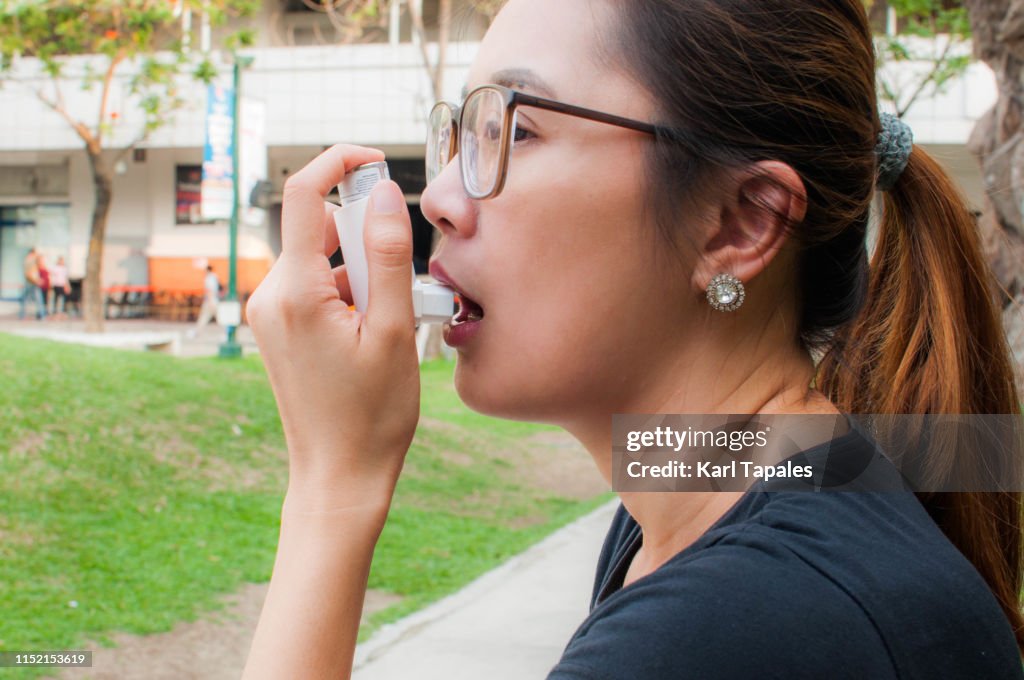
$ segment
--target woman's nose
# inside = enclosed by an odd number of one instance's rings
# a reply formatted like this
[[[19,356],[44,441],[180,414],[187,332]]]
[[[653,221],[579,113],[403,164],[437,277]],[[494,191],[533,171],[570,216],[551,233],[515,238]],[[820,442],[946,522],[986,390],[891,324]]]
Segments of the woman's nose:
[[[421,209],[426,219],[445,236],[467,238],[475,233],[477,222],[477,202],[471,199],[466,193],[461,180],[458,155],[456,155],[441,172],[426,188],[421,197]]]

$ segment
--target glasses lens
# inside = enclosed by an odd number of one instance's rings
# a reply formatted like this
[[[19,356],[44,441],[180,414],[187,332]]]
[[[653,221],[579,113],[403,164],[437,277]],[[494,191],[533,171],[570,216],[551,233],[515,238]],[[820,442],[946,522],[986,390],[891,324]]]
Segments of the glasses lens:
[[[483,89],[475,92],[464,104],[463,127],[460,131],[459,147],[460,151],[462,173],[467,191],[473,198],[481,198],[490,194],[494,189],[498,181],[501,168],[502,153],[503,121],[505,114],[505,97],[497,90]]]
[[[429,185],[447,166],[451,159],[453,124],[453,112],[451,107],[444,103],[438,103],[431,112],[429,120],[429,129],[426,152],[426,180]]]

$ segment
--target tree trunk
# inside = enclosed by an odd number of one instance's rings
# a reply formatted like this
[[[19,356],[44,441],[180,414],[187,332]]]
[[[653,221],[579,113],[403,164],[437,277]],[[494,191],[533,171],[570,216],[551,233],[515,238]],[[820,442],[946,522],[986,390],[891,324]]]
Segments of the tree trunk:
[[[87,148],[87,152],[94,185],[94,204],[86,268],[86,275],[83,286],[83,306],[86,331],[92,333],[103,332],[104,316],[104,305],[102,268],[106,226],[112,197],[113,174],[110,165],[102,156],[102,152],[95,153]]]
[[[974,55],[989,65],[995,73],[999,95],[995,106],[978,121],[968,142],[968,149],[979,159],[986,196],[979,227],[986,252],[1001,288],[1001,301],[1004,306],[1004,321],[1012,348],[1019,364],[1024,364],[1024,227],[1021,208],[1024,203],[1024,134],[1022,104],[1024,97],[1024,0],[965,0],[971,22]]]
[[[440,100],[444,95],[444,85],[447,51],[449,39],[451,20],[451,0],[439,0],[439,22],[438,45],[438,54],[434,81],[435,97]]]

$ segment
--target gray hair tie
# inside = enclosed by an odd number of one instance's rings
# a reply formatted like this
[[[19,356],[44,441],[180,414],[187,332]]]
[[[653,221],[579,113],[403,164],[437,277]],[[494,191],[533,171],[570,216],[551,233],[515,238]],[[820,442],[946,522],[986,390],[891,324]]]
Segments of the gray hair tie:
[[[876,187],[878,191],[888,191],[892,189],[899,177],[907,166],[913,145],[913,134],[909,126],[898,117],[888,113],[880,113],[881,129],[875,149],[878,167]]]

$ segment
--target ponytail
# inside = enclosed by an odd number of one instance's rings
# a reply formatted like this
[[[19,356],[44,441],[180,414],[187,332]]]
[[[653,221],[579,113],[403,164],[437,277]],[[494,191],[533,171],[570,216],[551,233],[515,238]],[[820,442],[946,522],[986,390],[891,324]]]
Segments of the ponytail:
[[[867,299],[857,317],[837,332],[818,366],[816,386],[846,413],[878,414],[1021,414],[1012,359],[996,302],[994,278],[982,253],[977,226],[959,190],[939,164],[919,147],[914,147],[905,170],[885,197],[877,245],[871,261]],[[921,493],[916,495],[936,523],[985,579],[1015,631],[1019,647],[1024,651],[1024,619],[1021,612],[1022,562],[1022,494],[1017,492]],[[947,480],[970,474],[971,461],[949,449],[930,454],[925,471],[931,479]]]
[[[683,219],[680,196],[701,199],[705,178],[715,179],[717,169],[743,167],[768,158],[786,163],[798,172],[807,190],[806,215],[791,231],[801,248],[794,286],[801,313],[795,331],[799,344],[819,361],[815,384],[842,412],[866,414],[1017,414],[1020,410],[1010,354],[994,296],[994,281],[981,250],[977,228],[952,180],[922,149],[910,147],[907,165],[885,195],[879,241],[870,266],[863,246],[876,173],[889,167],[877,153],[883,121],[878,114],[875,47],[863,0],[763,0],[740,2],[713,0],[616,3],[616,19],[602,38],[601,52],[644,86],[655,104],[661,126],[689,132],[686,144],[652,144],[648,157],[651,196],[666,243],[675,243]],[[1018,596],[1022,583],[1021,493],[963,493],[919,493],[931,517],[987,581],[1024,649],[1024,625]],[[985,465],[966,454],[958,441],[945,441],[946,450],[926,456],[916,469],[929,480],[973,480]],[[907,145],[899,135],[890,140],[902,155]]]

